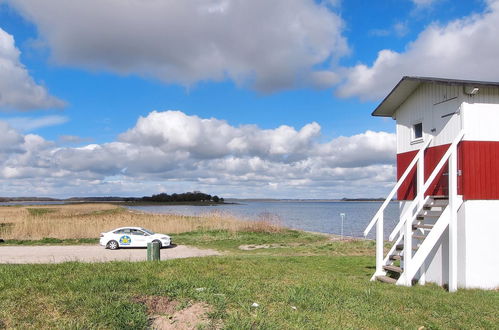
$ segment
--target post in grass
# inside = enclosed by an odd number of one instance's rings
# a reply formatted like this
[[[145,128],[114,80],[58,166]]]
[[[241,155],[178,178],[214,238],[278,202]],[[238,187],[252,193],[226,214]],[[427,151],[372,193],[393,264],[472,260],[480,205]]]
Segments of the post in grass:
[[[159,261],[160,259],[160,244],[157,242],[151,242],[147,244],[147,260],[150,261]]]

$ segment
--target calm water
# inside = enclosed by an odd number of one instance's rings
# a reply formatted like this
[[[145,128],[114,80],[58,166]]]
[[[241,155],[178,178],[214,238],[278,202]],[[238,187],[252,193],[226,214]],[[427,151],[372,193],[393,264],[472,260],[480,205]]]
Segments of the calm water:
[[[305,202],[293,201],[289,202],[267,201],[254,201],[238,204],[229,204],[213,206],[188,206],[184,205],[164,206],[134,206],[129,208],[133,209],[153,213],[190,215],[194,216],[214,212],[227,212],[239,217],[247,219],[277,218],[282,225],[291,228],[326,233],[341,234],[341,220],[340,213],[346,213],[346,218],[343,224],[343,234],[348,236],[363,237],[363,231],[380,206],[382,202]],[[385,237],[389,234],[395,225],[399,214],[398,203],[391,202],[385,211]],[[368,237],[374,238],[374,228]]]

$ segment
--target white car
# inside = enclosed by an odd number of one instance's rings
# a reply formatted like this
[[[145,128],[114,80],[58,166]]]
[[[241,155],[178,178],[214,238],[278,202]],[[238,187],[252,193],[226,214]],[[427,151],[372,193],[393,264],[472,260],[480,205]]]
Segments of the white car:
[[[168,247],[172,244],[172,240],[170,236],[163,234],[155,233],[149,230],[139,227],[121,227],[108,232],[100,233],[100,245],[104,246],[109,249],[114,250],[124,247],[147,247],[147,244],[151,242],[157,242],[160,244],[160,248],[164,247]]]

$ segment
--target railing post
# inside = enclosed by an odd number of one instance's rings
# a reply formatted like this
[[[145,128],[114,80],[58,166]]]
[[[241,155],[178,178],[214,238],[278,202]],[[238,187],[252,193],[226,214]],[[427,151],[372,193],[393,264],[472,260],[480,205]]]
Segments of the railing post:
[[[383,218],[383,212],[379,217],[376,224],[376,275],[383,275],[384,273],[383,267],[384,253],[384,242],[383,223],[384,219]]]
[[[418,196],[422,196],[419,198],[418,205],[418,210],[422,209],[423,204],[425,199],[425,193],[424,188],[425,184],[424,171],[424,160],[425,156],[423,151],[421,156],[418,162],[417,173],[417,186]],[[420,274],[419,283],[422,285],[426,284],[425,283],[425,277],[426,269],[424,264],[423,264],[420,270]],[[410,254],[412,258],[412,250],[410,250]],[[412,227],[411,229],[411,235],[412,233]],[[412,236],[411,238],[411,242],[412,242]],[[411,248],[412,248],[412,244],[411,243]]]
[[[457,253],[457,178],[457,144],[452,146],[451,153],[449,159],[449,174],[448,178],[449,184],[449,203],[450,211],[449,234],[449,280],[448,287],[450,292],[454,292],[457,291],[457,260],[458,262]]]
[[[405,220],[404,233],[404,251],[403,249],[404,272],[402,276],[405,276],[404,285],[407,286],[411,286],[413,280],[407,276],[408,273],[411,267],[412,255],[412,223],[409,218]]]
[[[417,165],[417,197],[421,196],[417,204],[419,208],[424,200],[424,187],[425,183],[424,176],[424,150],[420,153]]]

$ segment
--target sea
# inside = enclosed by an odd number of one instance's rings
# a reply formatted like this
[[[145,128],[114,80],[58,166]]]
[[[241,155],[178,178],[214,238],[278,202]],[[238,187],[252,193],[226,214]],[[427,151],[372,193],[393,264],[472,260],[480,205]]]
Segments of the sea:
[[[209,206],[172,205],[142,206],[129,206],[130,209],[159,214],[175,214],[195,216],[216,212],[228,213],[242,219],[251,220],[269,220],[289,228],[317,232],[334,234],[355,237],[363,237],[363,231],[381,206],[382,202],[338,201],[273,201],[239,201],[233,204],[224,204]],[[398,222],[399,210],[397,202],[390,202],[384,213],[384,234],[386,238]],[[366,238],[374,238],[375,227]]]

